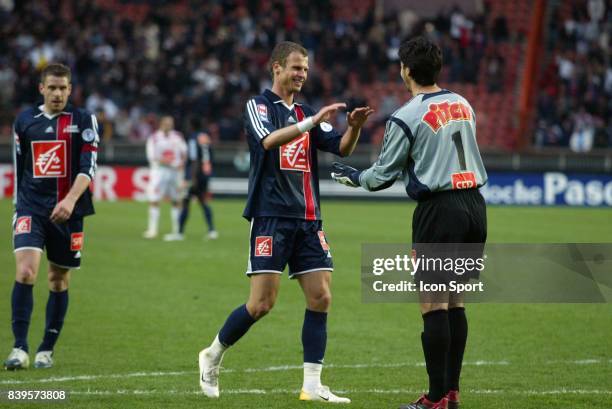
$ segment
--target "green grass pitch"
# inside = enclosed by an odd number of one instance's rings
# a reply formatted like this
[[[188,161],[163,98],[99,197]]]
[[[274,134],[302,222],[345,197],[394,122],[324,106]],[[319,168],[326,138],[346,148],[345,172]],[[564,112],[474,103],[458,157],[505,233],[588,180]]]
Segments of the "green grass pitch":
[[[204,225],[198,208],[193,203],[186,241],[170,243],[140,239],[146,224],[146,204],[129,202],[97,203],[97,215],[87,219],[82,269],[73,274],[67,320],[55,352],[56,366],[50,370],[0,371],[0,391],[58,389],[70,391],[68,404],[12,404],[0,401],[0,407],[151,408],[316,408],[325,406],[297,401],[302,376],[300,331],[304,308],[303,296],[297,284],[284,278],[276,308],[226,354],[220,379],[221,399],[209,400],[198,393],[197,352],[211,340],[231,310],[246,300],[249,282],[244,275],[247,257],[249,225],[241,216],[243,200],[216,200],[213,205],[221,238],[216,241],[204,241]],[[463,408],[612,408],[612,304],[482,304],[468,306],[470,330],[462,379]],[[336,270],[333,275],[334,302],[330,316],[324,383],[352,398],[351,408],[393,408],[416,397],[427,386],[420,342],[421,319],[415,304],[362,304],[359,273],[361,242],[409,242],[413,205],[397,202],[323,201],[324,226],[332,248]],[[612,209],[489,207],[489,242],[612,242]],[[0,340],[2,360],[13,345],[10,324],[10,296],[14,275],[10,222],[13,204],[7,200],[0,201],[0,266]],[[33,351],[42,337],[47,289],[45,284],[46,262],[42,263],[35,295],[35,304],[29,339]],[[162,208],[162,234],[169,229],[168,206]]]

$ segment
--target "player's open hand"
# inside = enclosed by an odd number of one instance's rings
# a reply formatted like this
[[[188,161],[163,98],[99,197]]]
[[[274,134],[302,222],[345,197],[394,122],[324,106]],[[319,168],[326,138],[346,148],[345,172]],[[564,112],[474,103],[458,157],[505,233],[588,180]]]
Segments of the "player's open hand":
[[[73,211],[76,202],[69,197],[66,197],[56,205],[51,214],[50,219],[53,223],[59,224],[64,223],[69,219]]]
[[[346,103],[333,103],[335,104],[328,105],[321,108],[318,113],[313,116],[313,121],[316,126],[322,122],[329,121],[332,115],[333,115],[340,109],[346,109]]]
[[[354,168],[350,166],[337,162],[333,162],[331,175],[332,179],[339,183],[343,184],[350,187],[360,187],[359,178],[361,172]]]
[[[356,108],[347,114],[347,122],[349,126],[357,128],[361,128],[371,114],[374,113],[374,110],[368,106]]]

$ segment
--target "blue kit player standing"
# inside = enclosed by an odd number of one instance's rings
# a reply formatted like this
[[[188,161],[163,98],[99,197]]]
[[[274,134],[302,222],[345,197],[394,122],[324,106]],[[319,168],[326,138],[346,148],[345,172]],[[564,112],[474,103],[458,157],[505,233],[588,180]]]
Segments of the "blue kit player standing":
[[[15,340],[13,349],[4,364],[7,369],[23,369],[29,366],[27,335],[33,306],[33,287],[38,273],[42,251],[46,248],[49,263],[48,272],[49,297],[46,308],[46,320],[44,336],[35,356],[34,367],[47,368],[53,365],[53,350],[63,325],[68,306],[68,289],[71,269],[79,268],[84,241],[83,217],[94,213],[89,185],[95,173],[99,138],[96,118],[86,111],[66,106],[71,92],[71,73],[69,68],[60,64],[50,64],[42,70],[39,90],[44,100],[43,105],[20,112],[14,124],[15,206],[13,237],[16,262],[16,279],[12,293],[12,328]]]
[[[208,189],[213,170],[212,162],[213,162],[212,142],[209,134],[205,131],[201,130],[201,121],[197,118],[192,118],[192,125],[193,131],[188,139],[187,144],[187,161],[185,173],[185,180],[188,184],[189,188],[183,200],[181,212],[179,219],[179,232],[178,239],[183,239],[185,226],[189,215],[190,203],[192,197],[196,197],[202,209],[208,228],[208,238],[213,240],[218,238],[218,233],[214,227],[213,214],[210,205],[210,197]]]
[[[218,378],[220,365],[224,352],[241,338],[255,322],[268,313],[276,301],[282,272],[289,264],[289,277],[298,280],[305,295],[306,305],[302,334],[304,365],[304,378],[300,400],[312,400],[335,403],[349,403],[351,399],[335,396],[327,386],[322,386],[320,379],[327,338],[326,322],[331,300],[331,273],[333,269],[329,246],[322,228],[319,199],[317,151],[322,150],[344,157],[351,154],[358,140],[362,126],[373,111],[368,107],[355,108],[347,117],[348,128],[342,136],[327,121],[333,113],[346,106],[340,103],[325,106],[318,112],[294,101],[294,97],[301,89],[309,73],[307,51],[297,43],[281,42],[272,51],[269,65],[273,78],[272,90],[267,90],[247,102],[245,110],[245,125],[250,151],[250,169],[247,205],[243,215],[251,222],[250,250],[247,274],[250,279],[250,295],[248,301],[231,313],[210,346],[199,353],[200,385],[205,395],[215,398],[219,396]]]
[[[362,172],[340,163],[333,164],[332,178],[346,185],[376,191],[388,188],[400,177],[404,182],[408,195],[418,202],[412,221],[412,242],[416,253],[424,254],[419,249],[444,248],[448,251],[470,252],[469,257],[481,257],[487,235],[486,205],[478,189],[487,182],[487,176],[477,144],[474,110],[466,99],[435,84],[442,65],[441,48],[421,36],[402,44],[399,50],[402,79],[414,97],[392,114],[387,123],[382,150],[378,161],[370,168]],[[429,381],[429,391],[415,402],[401,407],[403,409],[457,409],[459,405],[459,381],[468,329],[462,293],[445,292],[419,293],[424,326],[421,338]],[[438,279],[438,275],[423,274],[419,281]]]

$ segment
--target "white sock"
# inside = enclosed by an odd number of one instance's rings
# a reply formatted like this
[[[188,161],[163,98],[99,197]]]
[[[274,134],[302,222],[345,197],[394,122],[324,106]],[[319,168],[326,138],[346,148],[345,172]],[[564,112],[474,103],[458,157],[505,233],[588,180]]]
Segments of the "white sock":
[[[211,353],[215,356],[215,360],[219,363],[220,363],[226,350],[229,348],[225,346],[219,341],[218,334],[214,339],[212,343],[209,348],[210,348]]]
[[[179,232],[179,220],[181,209],[178,207],[172,207],[171,210],[171,217],[172,233],[174,234],[178,234]]]
[[[321,385],[321,374],[323,366],[322,364],[304,362],[303,366],[304,368],[304,374],[303,389],[307,391],[313,391]]]
[[[158,206],[150,206],[149,209],[148,230],[148,231],[157,232],[158,230],[158,225],[160,213],[160,210]]]

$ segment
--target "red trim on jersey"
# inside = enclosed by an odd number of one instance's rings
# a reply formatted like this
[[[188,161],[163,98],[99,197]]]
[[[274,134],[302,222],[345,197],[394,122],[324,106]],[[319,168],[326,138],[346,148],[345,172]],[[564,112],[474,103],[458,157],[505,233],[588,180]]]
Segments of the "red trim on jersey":
[[[308,171],[303,171],[303,189],[305,204],[305,220],[316,220],[315,202],[313,192],[311,172],[311,166],[308,166]],[[303,120],[305,115],[301,107],[296,104],[295,109],[298,122]],[[307,153],[308,157],[308,163],[310,163],[311,159],[310,143],[304,145],[309,147]],[[308,132],[308,138],[310,138],[310,133]]]
[[[71,164],[72,157],[71,134],[67,131],[72,122],[72,114],[60,114],[57,120],[57,140],[62,140],[66,142],[66,172],[64,177],[57,177],[57,201],[58,203],[65,198],[71,187],[71,179],[72,175]]]
[[[98,151],[97,147],[95,147],[89,144],[84,144],[81,150],[81,152],[96,152]]]

